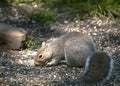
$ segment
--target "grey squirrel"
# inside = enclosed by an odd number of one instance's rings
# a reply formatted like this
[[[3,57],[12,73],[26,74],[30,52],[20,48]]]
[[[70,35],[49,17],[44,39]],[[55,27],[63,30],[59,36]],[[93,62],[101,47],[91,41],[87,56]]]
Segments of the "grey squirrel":
[[[96,48],[94,43],[93,41],[88,35],[80,33],[81,32],[69,32],[57,38],[53,38],[53,39],[46,41],[48,42],[43,42],[41,48],[38,50],[37,55],[34,62],[35,65],[45,65],[50,66],[58,64],[61,60],[65,60],[67,65],[71,67],[84,67],[85,69],[82,76],[81,76],[86,83],[96,83],[103,80],[105,78],[109,75],[112,69],[113,64],[112,59],[112,58],[105,53],[103,52],[96,52]]]

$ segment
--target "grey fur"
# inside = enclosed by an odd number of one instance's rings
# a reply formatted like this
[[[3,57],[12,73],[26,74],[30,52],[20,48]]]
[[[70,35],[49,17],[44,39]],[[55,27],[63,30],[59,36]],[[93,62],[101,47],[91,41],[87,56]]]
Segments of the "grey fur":
[[[48,66],[55,65],[61,61],[62,59],[66,59],[65,60],[68,66],[80,67],[84,67],[86,59],[87,58],[93,54],[94,54],[96,50],[95,45],[92,39],[85,34],[83,34],[79,32],[71,32],[69,33],[68,33],[58,38],[54,38],[48,41],[47,40],[46,46],[47,44],[47,49],[49,49],[45,51],[46,55],[46,57],[44,58],[49,59],[53,59],[52,61],[47,63]],[[41,51],[39,54],[42,53]]]

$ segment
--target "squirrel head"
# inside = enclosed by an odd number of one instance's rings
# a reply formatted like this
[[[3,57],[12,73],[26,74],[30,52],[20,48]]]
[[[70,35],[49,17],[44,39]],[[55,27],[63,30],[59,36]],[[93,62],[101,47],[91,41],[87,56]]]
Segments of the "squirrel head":
[[[52,54],[49,48],[49,43],[42,42],[42,45],[40,49],[38,50],[37,55],[34,61],[34,63],[37,67],[37,65],[42,65],[40,66],[44,65],[47,60],[49,60],[50,57],[51,59]]]

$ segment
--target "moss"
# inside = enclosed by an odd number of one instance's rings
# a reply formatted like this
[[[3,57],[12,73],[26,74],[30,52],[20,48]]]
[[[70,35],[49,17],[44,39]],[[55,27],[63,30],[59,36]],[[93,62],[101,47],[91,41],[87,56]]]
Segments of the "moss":
[[[54,22],[58,20],[59,17],[55,12],[51,11],[41,11],[33,13],[32,13],[26,16],[28,17],[28,18],[39,21],[42,23],[40,24],[51,26]]]
[[[36,41],[32,38],[28,38],[25,42],[24,40],[23,47],[24,48],[33,48],[31,49],[35,48],[38,48],[39,46]]]

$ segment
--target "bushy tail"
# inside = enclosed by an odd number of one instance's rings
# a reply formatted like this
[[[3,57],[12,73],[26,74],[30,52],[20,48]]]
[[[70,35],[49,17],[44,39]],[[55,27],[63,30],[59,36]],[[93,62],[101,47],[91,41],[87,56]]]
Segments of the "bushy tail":
[[[107,80],[110,76],[113,69],[113,58],[112,60],[111,56],[108,55],[104,52],[97,52],[92,56],[88,57],[87,61],[86,62],[85,69],[83,73],[82,78],[86,83],[95,83]]]

